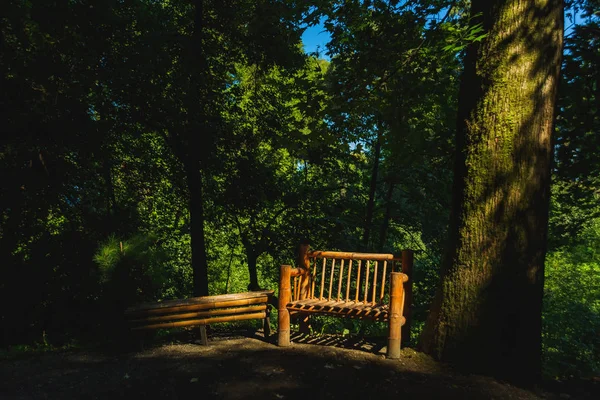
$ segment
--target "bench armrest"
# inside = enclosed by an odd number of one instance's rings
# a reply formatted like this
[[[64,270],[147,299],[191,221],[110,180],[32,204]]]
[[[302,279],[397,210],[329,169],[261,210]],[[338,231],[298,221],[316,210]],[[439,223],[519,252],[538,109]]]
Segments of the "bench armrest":
[[[293,277],[304,275],[309,272],[308,271],[308,270],[304,268],[300,268],[300,267],[298,268],[293,268],[292,267],[290,276]]]

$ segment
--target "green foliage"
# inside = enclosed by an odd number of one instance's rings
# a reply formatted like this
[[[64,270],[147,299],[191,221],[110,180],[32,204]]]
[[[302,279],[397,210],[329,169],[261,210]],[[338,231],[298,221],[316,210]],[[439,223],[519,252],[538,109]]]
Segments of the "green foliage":
[[[472,43],[479,42],[483,40],[487,35],[487,34],[484,30],[482,23],[474,22],[481,18],[481,14],[471,16],[467,19],[467,23],[463,24],[447,23],[443,25],[443,30],[447,33],[446,44],[442,49],[453,54],[455,54],[463,50]]]
[[[120,249],[120,243],[118,239],[113,235],[104,243],[100,247],[98,251],[94,256],[94,260],[99,266],[102,279],[105,282],[109,280],[110,276],[114,271],[122,256],[122,252]]]
[[[120,241],[113,235],[106,240],[100,247],[94,257],[94,261],[98,264],[101,279],[110,289],[118,291],[110,295],[122,299],[123,303],[132,305],[136,302],[153,300],[162,298],[169,271],[165,268],[166,252],[158,245],[156,236],[151,234],[137,234],[126,240]]]
[[[600,57],[598,34],[598,16],[592,13],[598,5],[596,1],[574,4],[582,13],[584,23],[575,27],[565,41],[565,51],[563,63],[563,77],[559,91],[558,110],[555,137],[555,164],[552,189],[549,243],[550,250],[547,256],[543,319],[544,324],[543,341],[546,376],[558,379],[596,376],[600,370],[600,274],[600,262],[598,250],[600,246],[600,209],[598,201],[598,186],[600,182],[600,98],[598,90]]]
[[[557,378],[592,377],[600,373],[600,303],[600,219],[596,219],[582,231],[580,244],[559,249],[549,253],[546,260],[546,276],[543,318],[544,325],[543,340],[546,375]]]
[[[597,16],[591,18],[584,24],[574,27],[570,36],[565,39],[565,52],[563,64],[563,77],[559,91],[558,108],[555,137],[556,146],[553,182],[553,213],[550,222],[550,245],[554,247],[572,243],[578,236],[587,221],[599,215],[598,200],[598,188],[600,184],[600,98],[598,87],[600,80],[600,40],[598,34],[600,30],[600,21]]]
[[[425,1],[403,2],[357,1],[298,2],[279,0],[203,2],[203,21],[196,21],[195,2],[134,0],[109,2],[6,2],[0,25],[0,111],[3,123],[0,156],[3,184],[0,196],[0,303],[22,299],[15,309],[0,309],[1,343],[38,343],[47,334],[48,347],[98,331],[98,314],[111,322],[124,306],[140,301],[187,297],[193,294],[191,184],[201,182],[209,294],[247,291],[253,272],[258,286],[276,289],[280,264],[294,264],[294,249],[301,238],[310,238],[312,248],[398,252],[405,247],[418,250],[414,275],[413,343],[426,316],[437,281],[449,210],[460,51],[467,45],[485,38],[480,25],[465,12],[465,2]],[[569,41],[557,128],[557,149],[545,315],[545,349],[549,372],[558,375],[598,370],[597,341],[590,336],[597,323],[597,282],[591,276],[598,266],[593,243],[598,188],[598,43],[593,1],[584,3],[587,27],[577,28]],[[332,39],[327,47],[332,62],[301,54],[301,27],[323,18]],[[314,332],[385,335],[385,326],[357,321],[318,317],[313,321]],[[367,204],[373,200],[370,242],[363,243]],[[380,158],[374,156],[379,135]]]

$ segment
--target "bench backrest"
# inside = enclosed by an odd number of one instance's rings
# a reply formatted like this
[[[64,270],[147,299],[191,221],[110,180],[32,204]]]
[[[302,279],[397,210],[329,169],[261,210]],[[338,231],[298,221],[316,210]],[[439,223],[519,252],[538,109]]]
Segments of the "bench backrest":
[[[300,260],[302,273],[294,278],[292,285],[292,301],[311,299],[344,302],[354,302],[366,304],[380,304],[388,302],[390,275],[397,260],[392,254],[379,254],[324,251],[309,252]]]

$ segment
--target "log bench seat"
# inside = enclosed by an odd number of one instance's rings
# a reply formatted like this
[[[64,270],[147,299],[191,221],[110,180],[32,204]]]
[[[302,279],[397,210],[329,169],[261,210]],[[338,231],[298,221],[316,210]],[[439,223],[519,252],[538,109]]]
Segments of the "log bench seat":
[[[270,336],[270,326],[269,321],[270,307],[273,303],[273,291],[265,290],[253,292],[197,297],[185,299],[169,300],[161,302],[145,303],[129,308],[124,312],[131,329],[135,331],[192,326],[200,326],[201,340],[203,344],[207,343],[205,326],[215,323],[257,319],[264,320],[264,329],[265,337]]]
[[[407,322],[404,313],[405,292],[403,283],[408,281],[408,276],[401,272],[394,272],[398,260],[391,254],[379,254],[324,251],[309,251],[307,246],[300,251],[297,269],[288,265],[281,265],[278,311],[278,346],[290,346],[290,316],[294,315],[307,316],[313,314],[323,314],[347,318],[365,319],[386,322],[389,327],[387,358],[400,358],[401,328]],[[402,261],[408,272],[412,267],[412,251],[404,251]]]
[[[291,315],[299,313],[318,313],[344,317],[361,319],[366,318],[384,322],[388,322],[389,306],[386,304],[376,304],[357,302],[333,301],[313,299],[314,300],[306,300],[292,301],[287,304],[287,308]]]

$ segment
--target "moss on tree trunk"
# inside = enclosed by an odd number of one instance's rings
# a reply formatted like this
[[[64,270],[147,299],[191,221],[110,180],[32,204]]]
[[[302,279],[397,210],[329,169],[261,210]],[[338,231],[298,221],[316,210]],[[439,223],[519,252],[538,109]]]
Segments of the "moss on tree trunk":
[[[472,0],[472,15],[479,14],[487,35],[484,40],[468,47],[460,92],[454,188],[448,246],[442,265],[441,282],[421,339],[421,349],[437,358],[465,365],[470,369],[530,381],[539,376],[541,369],[541,312],[550,186],[551,142],[556,94],[561,61],[563,28],[563,3],[557,0],[518,1]]]

